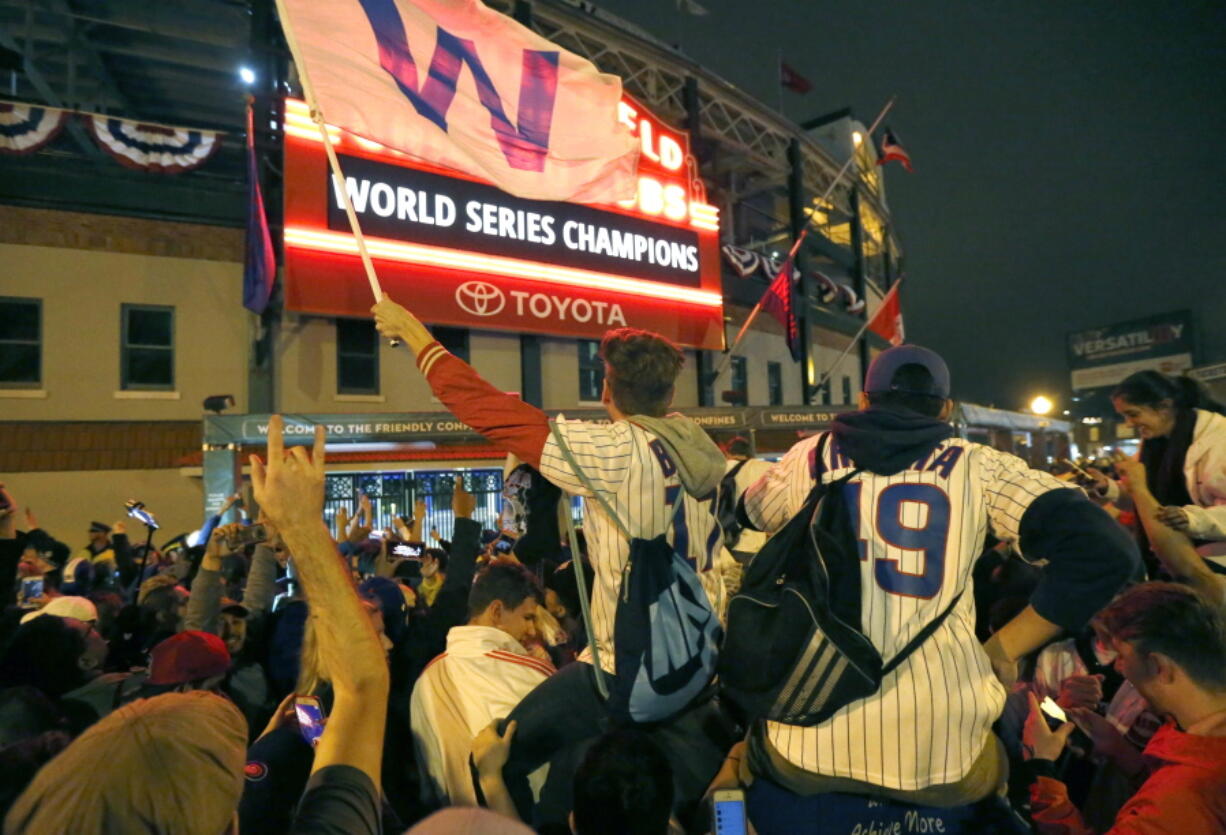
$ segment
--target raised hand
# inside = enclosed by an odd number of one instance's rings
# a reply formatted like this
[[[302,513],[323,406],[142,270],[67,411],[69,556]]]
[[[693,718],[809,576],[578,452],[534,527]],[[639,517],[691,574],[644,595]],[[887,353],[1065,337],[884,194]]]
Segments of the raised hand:
[[[463,487],[463,476],[456,475],[452,498],[452,509],[456,518],[470,518],[476,506],[476,498]]]
[[[316,427],[312,452],[308,453],[304,447],[296,446],[285,452],[283,438],[283,418],[275,414],[269,421],[266,464],[259,456],[251,455],[252,481],[257,502],[277,527],[283,530],[291,526],[318,523],[322,521],[324,490],[325,433],[323,427]]]
[[[376,328],[384,337],[401,340],[414,354],[418,353],[433,341],[433,337],[423,324],[410,311],[385,296],[370,309],[374,315]]]

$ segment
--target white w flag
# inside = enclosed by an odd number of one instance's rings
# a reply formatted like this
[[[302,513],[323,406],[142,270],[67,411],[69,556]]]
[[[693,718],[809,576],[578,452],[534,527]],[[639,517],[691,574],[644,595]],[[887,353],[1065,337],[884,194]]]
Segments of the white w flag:
[[[639,145],[617,117],[622,85],[617,77],[599,72],[592,63],[561,48],[475,0],[284,0],[279,5],[289,35],[305,68],[324,117],[330,123],[423,160],[484,179],[519,197],[584,202],[609,202],[633,197]]]

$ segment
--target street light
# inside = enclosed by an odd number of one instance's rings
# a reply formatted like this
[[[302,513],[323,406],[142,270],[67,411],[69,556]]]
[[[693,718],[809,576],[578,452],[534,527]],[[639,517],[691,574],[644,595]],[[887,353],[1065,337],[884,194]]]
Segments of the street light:
[[[1045,396],[1039,395],[1034,398],[1030,404],[1030,409],[1034,414],[1042,416],[1048,415],[1052,410],[1054,406],[1053,402]]]

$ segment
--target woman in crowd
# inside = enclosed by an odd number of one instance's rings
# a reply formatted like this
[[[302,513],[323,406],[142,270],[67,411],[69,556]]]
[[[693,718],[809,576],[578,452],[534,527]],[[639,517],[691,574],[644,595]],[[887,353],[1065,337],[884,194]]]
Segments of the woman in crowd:
[[[1162,506],[1159,516],[1161,522],[1185,533],[1198,543],[1198,550],[1217,571],[1226,572],[1226,407],[1212,399],[1200,384],[1188,377],[1170,377],[1155,371],[1141,371],[1126,378],[1112,393],[1113,406],[1123,419],[1134,428],[1142,441],[1139,459],[1145,466],[1149,489]],[[1099,492],[1113,500],[1119,496],[1119,484],[1095,470]]]

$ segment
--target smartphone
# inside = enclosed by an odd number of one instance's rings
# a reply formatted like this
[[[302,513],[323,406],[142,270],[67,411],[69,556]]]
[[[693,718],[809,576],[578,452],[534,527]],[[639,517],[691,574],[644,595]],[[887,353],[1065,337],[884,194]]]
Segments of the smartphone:
[[[408,557],[421,557],[422,546],[408,543],[403,543],[393,546],[393,553],[399,556]]]
[[[727,789],[714,792],[712,800],[712,830],[715,835],[747,835],[748,830],[745,809],[744,791],[737,789]]]
[[[33,599],[42,597],[44,593],[44,578],[31,578],[22,581],[21,591],[23,600],[28,601]]]
[[[267,532],[265,526],[260,524],[245,526],[236,531],[234,536],[227,538],[227,545],[232,550],[238,550],[249,545],[267,541]]]
[[[1048,695],[1039,706],[1050,729],[1056,730],[1068,721],[1065,711]]]
[[[301,734],[304,740],[314,747],[318,744],[324,730],[325,720],[322,706],[318,698],[313,696],[295,696],[295,711]]]

